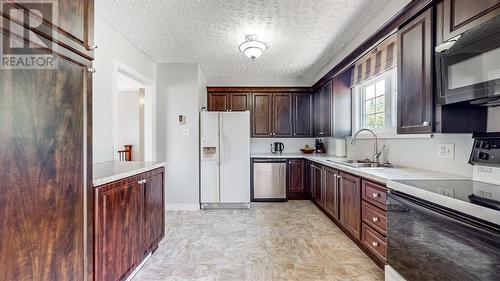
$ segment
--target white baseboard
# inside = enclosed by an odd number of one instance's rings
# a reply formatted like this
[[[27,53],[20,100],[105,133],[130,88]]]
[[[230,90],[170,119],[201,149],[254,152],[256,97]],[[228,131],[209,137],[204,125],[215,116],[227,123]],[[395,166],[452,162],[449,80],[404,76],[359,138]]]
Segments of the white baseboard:
[[[167,203],[166,206],[166,210],[173,211],[171,210],[186,211],[199,211],[200,209],[200,205],[198,204],[181,204]]]

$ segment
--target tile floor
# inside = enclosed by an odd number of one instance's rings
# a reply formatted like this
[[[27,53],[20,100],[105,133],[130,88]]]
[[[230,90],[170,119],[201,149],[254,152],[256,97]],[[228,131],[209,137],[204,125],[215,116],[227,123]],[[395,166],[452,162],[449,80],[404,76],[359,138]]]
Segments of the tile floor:
[[[305,280],[309,281],[332,280],[383,280],[383,272],[310,201],[292,201],[285,203],[254,203],[250,210],[175,211],[166,213],[166,236],[155,253],[132,281],[187,280],[225,280],[232,281],[257,280],[262,281],[285,280]]]

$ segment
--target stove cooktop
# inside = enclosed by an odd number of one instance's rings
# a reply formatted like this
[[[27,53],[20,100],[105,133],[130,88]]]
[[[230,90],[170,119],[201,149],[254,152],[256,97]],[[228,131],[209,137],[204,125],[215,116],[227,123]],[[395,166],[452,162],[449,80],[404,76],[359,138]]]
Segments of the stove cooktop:
[[[479,205],[496,210],[500,210],[500,185],[496,185],[472,180],[402,180],[397,182],[414,187],[449,197]]]

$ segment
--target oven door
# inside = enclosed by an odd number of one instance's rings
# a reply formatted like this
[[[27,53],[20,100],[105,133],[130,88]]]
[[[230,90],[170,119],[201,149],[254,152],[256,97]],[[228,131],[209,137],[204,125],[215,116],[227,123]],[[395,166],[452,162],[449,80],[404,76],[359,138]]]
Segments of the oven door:
[[[491,20],[466,32],[448,49],[444,51],[436,53],[436,66],[438,90],[439,94],[438,102],[441,104],[448,104],[467,101],[475,101],[471,103],[484,104],[488,102],[497,101],[500,96],[500,15]],[[442,45],[451,44],[448,42],[436,47],[436,50],[440,50]]]
[[[408,281],[435,280],[445,281],[472,280],[499,280],[500,272],[500,230],[498,226],[486,224],[457,213],[391,190],[387,198],[388,204],[387,237],[387,263]]]

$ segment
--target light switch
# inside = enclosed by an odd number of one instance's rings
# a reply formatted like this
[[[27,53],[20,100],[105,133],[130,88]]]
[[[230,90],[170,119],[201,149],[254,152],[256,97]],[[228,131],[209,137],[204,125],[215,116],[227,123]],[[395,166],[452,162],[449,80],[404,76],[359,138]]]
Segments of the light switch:
[[[455,145],[453,144],[439,144],[438,147],[438,155],[436,155],[440,158],[449,159],[454,159],[455,157]]]
[[[183,131],[183,135],[186,136],[190,136],[191,134],[191,129],[189,128],[184,128]]]

